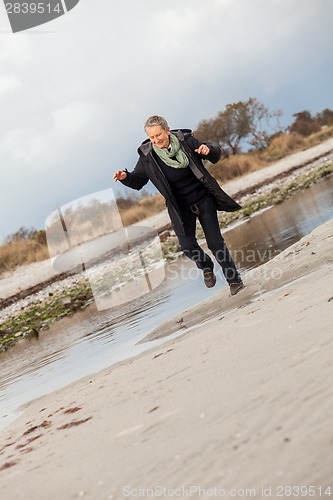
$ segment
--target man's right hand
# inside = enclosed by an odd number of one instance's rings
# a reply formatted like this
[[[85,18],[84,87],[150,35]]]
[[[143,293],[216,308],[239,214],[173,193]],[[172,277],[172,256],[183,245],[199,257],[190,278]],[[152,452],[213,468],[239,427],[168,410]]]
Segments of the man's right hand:
[[[120,181],[124,180],[127,176],[126,172],[122,170],[117,170],[114,174],[113,178],[115,182],[119,180]]]

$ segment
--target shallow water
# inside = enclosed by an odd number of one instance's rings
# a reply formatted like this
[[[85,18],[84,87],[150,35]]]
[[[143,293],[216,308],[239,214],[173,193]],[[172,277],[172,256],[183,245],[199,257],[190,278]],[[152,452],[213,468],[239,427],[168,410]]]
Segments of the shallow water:
[[[0,390],[0,429],[8,424],[16,415],[17,408],[28,401],[64,386],[82,377],[93,373],[163,342],[163,340],[136,345],[142,339],[160,324],[188,308],[217,293],[226,285],[221,272],[217,272],[218,282],[214,289],[206,289],[202,281],[201,273],[188,259],[180,258],[166,267],[166,279],[158,288],[132,303],[114,309],[98,312],[93,308],[55,325],[50,335],[43,333],[38,341],[24,341],[6,353],[0,355],[1,371]],[[226,231],[224,237],[239,267],[243,270],[249,270],[269,260],[318,226],[333,217],[333,177],[331,176],[283,203],[261,212]]]

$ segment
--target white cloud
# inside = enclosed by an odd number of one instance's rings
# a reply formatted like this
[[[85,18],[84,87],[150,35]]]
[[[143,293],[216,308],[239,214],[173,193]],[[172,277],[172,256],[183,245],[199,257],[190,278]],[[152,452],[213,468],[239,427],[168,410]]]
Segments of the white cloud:
[[[10,92],[14,91],[20,87],[21,83],[19,79],[14,75],[7,75],[3,76],[0,76],[0,98],[6,94]]]
[[[23,128],[18,128],[7,132],[1,142],[2,148],[10,163],[16,164],[19,168],[30,166],[35,172],[41,169],[47,169],[61,161],[68,160],[75,154],[75,150],[78,146],[83,150],[88,146],[94,147],[99,136],[98,125],[98,113],[96,107],[90,103],[77,102],[69,104],[52,112],[52,120],[49,128],[39,130],[31,127]]]
[[[3,144],[8,154],[9,159],[20,168],[24,168],[26,164],[31,164],[40,152],[44,150],[42,137],[36,135],[32,129],[26,128],[28,129],[16,129],[8,132],[3,139]]]
[[[53,112],[54,126],[54,133],[67,138],[79,136],[86,131],[88,134],[94,124],[97,113],[95,105],[91,103],[78,102],[74,103],[70,103],[65,106],[64,107]]]
[[[6,36],[4,33],[0,33],[0,65],[4,64],[17,67],[21,65],[25,65],[32,59],[31,44],[29,38],[23,35],[18,34],[16,35],[11,34]]]

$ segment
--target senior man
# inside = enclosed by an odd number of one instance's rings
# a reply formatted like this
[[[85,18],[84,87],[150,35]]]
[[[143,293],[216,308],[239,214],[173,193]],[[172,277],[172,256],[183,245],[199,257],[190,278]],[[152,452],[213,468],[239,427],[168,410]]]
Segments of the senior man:
[[[182,252],[189,258],[203,271],[204,283],[209,289],[216,284],[216,277],[214,271],[214,264],[210,256],[200,247],[196,238],[196,223],[198,219],[203,229],[208,247],[221,267],[226,280],[229,284],[231,296],[236,294],[245,287],[221,233],[216,210],[235,211],[241,208],[239,204],[224,192],[206,169],[202,161],[207,159],[212,163],[218,162],[221,156],[221,150],[219,146],[207,143],[200,143],[189,129],[171,130],[165,118],[157,115],[148,118],[145,123],[144,129],[148,137],[138,149],[139,159],[133,171],[123,170],[117,170],[114,174],[114,181],[120,181],[125,185],[133,189],[140,190],[150,180],[164,197],[173,228],[178,238]]]

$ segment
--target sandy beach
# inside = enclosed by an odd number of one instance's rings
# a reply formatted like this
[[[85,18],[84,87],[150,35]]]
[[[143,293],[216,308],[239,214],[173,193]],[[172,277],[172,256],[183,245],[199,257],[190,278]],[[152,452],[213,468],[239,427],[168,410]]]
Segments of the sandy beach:
[[[0,464],[0,492],[3,499],[67,499],[82,498],[97,499],[153,497],[158,496],[187,498],[214,497],[288,498],[291,491],[306,498],[328,498],[333,488],[332,478],[333,344],[332,338],[333,324],[333,225],[331,221],[318,228],[274,259],[244,276],[247,288],[234,298],[225,289],[213,299],[163,325],[151,336],[166,335],[166,342],[144,353],[30,403],[20,417],[1,433]],[[179,323],[184,327],[176,336],[167,337]]]
[[[331,219],[273,259],[243,275],[246,288],[233,298],[225,288],[212,297],[160,325],[145,338],[148,348],[145,352],[31,402],[23,408],[21,416],[0,433],[0,497],[9,500],[103,499],[155,497],[175,498],[265,498],[329,498],[333,493],[332,461],[333,361],[333,223]],[[293,176],[331,160],[333,139],[315,148],[296,154],[272,166],[232,182],[226,188],[231,195],[242,192],[245,197],[250,193],[268,189]],[[56,276],[49,261],[21,268],[1,279],[1,296],[5,297]],[[164,211],[149,222],[152,227],[163,228],[167,222]],[[163,339],[160,345],[150,341]],[[11,306],[20,307],[24,302]]]

